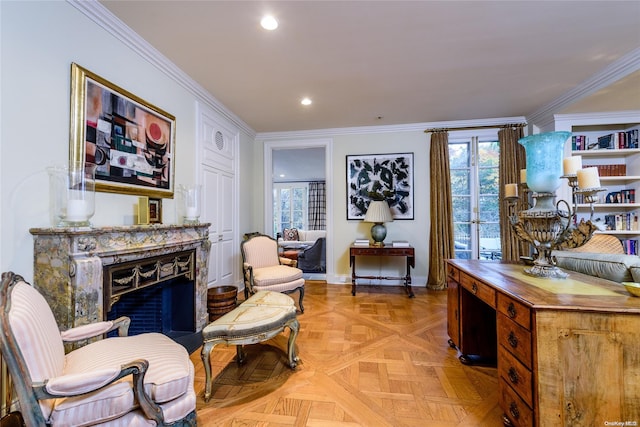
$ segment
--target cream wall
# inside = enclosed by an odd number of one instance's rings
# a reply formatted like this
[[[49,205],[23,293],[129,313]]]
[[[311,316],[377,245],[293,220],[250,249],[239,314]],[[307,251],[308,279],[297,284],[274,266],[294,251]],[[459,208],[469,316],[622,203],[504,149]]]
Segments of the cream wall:
[[[1,36],[0,189],[0,270],[14,271],[31,280],[33,270],[33,243],[29,227],[49,227],[47,167],[55,164],[64,165],[69,161],[70,64],[74,62],[176,116],[175,184],[188,184],[196,181],[195,136],[195,112],[196,96],[68,3],[60,1],[22,2],[0,1]],[[97,226],[132,224],[136,196],[96,193],[96,213],[92,221]],[[249,170],[253,153],[252,136],[240,133],[240,170]],[[241,190],[240,201],[245,208],[240,212],[240,228],[250,228],[252,198]],[[165,223],[175,223],[175,208],[173,200],[163,199],[163,218]],[[243,175],[240,180],[241,188],[252,185]]]
[[[321,138],[331,140],[333,172],[331,176],[333,200],[332,219],[332,229],[328,230],[328,244],[332,245],[332,250],[327,250],[327,281],[331,283],[349,283],[351,279],[348,249],[355,238],[369,238],[371,224],[346,219],[346,155],[358,154],[401,153],[414,152],[414,220],[400,220],[387,224],[388,235],[385,241],[398,240],[408,240],[416,249],[416,266],[412,271],[413,285],[425,287],[428,268],[429,204],[429,136],[423,132],[426,126],[410,126],[412,130],[400,131],[391,131],[387,128],[363,128],[335,129],[323,131]],[[260,202],[254,217],[258,225],[264,217],[264,157],[265,141],[275,140],[281,143],[291,139],[303,144],[305,140],[319,140],[318,132],[311,132],[305,138],[304,133],[269,135],[257,134],[254,156],[254,171],[256,186],[256,202]],[[379,276],[397,276],[404,274],[405,264],[404,258],[388,258],[383,260],[375,258],[371,259],[358,259],[358,273]],[[394,284],[394,282],[384,282],[375,281],[371,283]]]
[[[353,220],[346,220],[346,155],[357,154],[401,153],[414,152],[414,220],[399,220],[386,224],[387,234],[385,241],[406,240],[415,248],[415,269],[411,272],[414,286],[425,286],[428,269],[429,215],[429,137],[422,131],[338,135],[334,136],[333,153],[334,177],[333,239],[334,243],[334,259],[337,277],[350,276],[348,248],[355,238],[369,238],[371,224]],[[371,260],[367,263],[363,260],[357,260],[373,275],[397,275],[404,272],[404,258],[389,258],[383,263],[378,260]]]

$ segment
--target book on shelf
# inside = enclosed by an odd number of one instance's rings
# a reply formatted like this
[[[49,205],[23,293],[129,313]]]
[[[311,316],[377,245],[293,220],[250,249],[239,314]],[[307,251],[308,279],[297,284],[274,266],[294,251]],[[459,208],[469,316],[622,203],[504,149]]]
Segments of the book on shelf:
[[[627,213],[625,214],[611,214],[605,215],[605,223],[609,230],[618,231],[638,231],[638,215],[635,213]]]
[[[639,148],[639,129],[630,129],[632,130],[616,132],[599,136],[595,140],[590,141],[586,135],[572,135],[572,150],[576,151],[606,149],[628,149]]]
[[[410,245],[408,241],[402,240],[393,240],[391,246],[394,247],[410,247]]]
[[[368,239],[355,239],[353,243],[354,246],[369,246],[370,243]]]

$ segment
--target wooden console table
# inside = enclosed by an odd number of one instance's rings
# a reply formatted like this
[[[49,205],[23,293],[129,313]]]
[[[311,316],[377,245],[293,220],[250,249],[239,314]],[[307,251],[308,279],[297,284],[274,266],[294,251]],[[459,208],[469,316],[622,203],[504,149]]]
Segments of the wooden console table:
[[[462,363],[472,363],[476,360],[496,360],[499,380],[499,402],[504,414],[504,425],[509,426],[579,426],[634,425],[640,421],[640,380],[640,358],[638,354],[640,339],[640,298],[631,297],[621,284],[569,271],[568,279],[542,279],[524,275],[522,265],[486,261],[448,260],[448,324],[449,344],[460,350]]]
[[[399,280],[404,280],[405,289],[409,297],[413,298],[414,294],[411,288],[411,283],[410,268],[415,268],[415,252],[413,247],[400,247],[384,246],[380,247],[372,246],[358,246],[352,245],[350,248],[350,265],[352,268],[352,295],[356,296],[356,283],[357,279]],[[356,274],[356,256],[372,256],[376,257],[397,256],[406,257],[406,265],[405,276],[398,277],[380,276],[361,276]]]

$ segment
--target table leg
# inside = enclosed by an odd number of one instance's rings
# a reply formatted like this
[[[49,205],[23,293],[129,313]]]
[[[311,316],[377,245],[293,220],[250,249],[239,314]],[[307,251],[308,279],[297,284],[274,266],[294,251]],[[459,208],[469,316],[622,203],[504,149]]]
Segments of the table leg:
[[[356,296],[356,273],[355,260],[355,256],[350,256],[350,263],[352,267],[352,291],[351,289],[352,296]]]
[[[414,293],[411,286],[411,279],[410,270],[412,262],[411,263],[412,259],[408,256],[406,259],[406,271],[405,284],[405,288],[407,292],[409,297],[411,298],[415,297]]]

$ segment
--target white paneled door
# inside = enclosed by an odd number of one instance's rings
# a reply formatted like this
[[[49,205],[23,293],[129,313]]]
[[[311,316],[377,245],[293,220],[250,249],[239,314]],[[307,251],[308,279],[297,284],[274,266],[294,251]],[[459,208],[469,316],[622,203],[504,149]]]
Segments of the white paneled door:
[[[215,112],[199,103],[198,108],[199,175],[200,182],[203,186],[203,210],[201,216],[201,221],[210,223],[209,234],[211,246],[208,270],[208,286],[212,287],[226,284],[235,284],[239,277],[239,267],[240,263],[239,244],[237,240],[238,216],[237,181],[236,177],[237,163],[237,147],[239,139],[239,130],[228,124],[222,118],[216,117]]]

